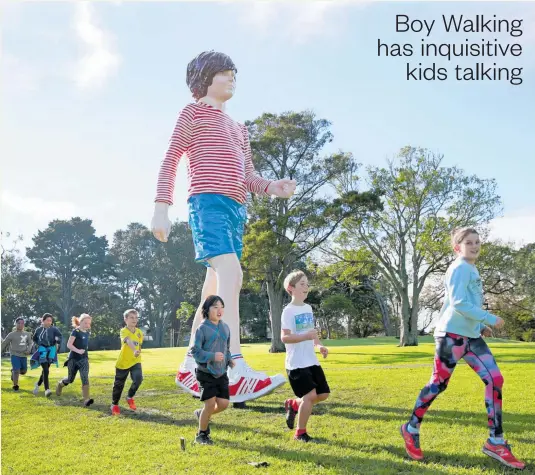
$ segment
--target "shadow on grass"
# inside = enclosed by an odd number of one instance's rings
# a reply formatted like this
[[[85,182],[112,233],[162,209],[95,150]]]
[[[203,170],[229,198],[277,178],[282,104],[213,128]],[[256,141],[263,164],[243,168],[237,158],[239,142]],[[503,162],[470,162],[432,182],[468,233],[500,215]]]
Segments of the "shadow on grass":
[[[87,408],[83,406],[81,400],[70,398],[55,398],[54,402],[57,406],[66,407],[70,406],[80,408],[80,409],[99,413],[99,417],[116,417],[120,419],[129,419],[143,422],[161,424],[180,427],[181,426],[190,425],[195,426],[197,422],[192,414],[191,418],[185,419],[178,419],[166,414],[161,411],[154,409],[139,409],[136,412],[121,406],[121,412],[120,416],[112,416],[110,407],[112,403],[106,404],[96,402]]]
[[[214,437],[215,444],[242,451],[257,451],[261,457],[271,457],[277,460],[283,460],[289,462],[314,463],[318,469],[334,469],[337,473],[368,474],[378,473],[383,474],[395,474],[412,472],[425,475],[444,474],[451,473],[436,467],[434,460],[432,467],[427,467],[428,462],[422,462],[382,460],[364,455],[360,456],[354,454],[364,451],[372,454],[376,454],[386,450],[398,457],[407,459],[403,447],[360,445],[351,445],[341,444],[337,441],[331,441],[320,438],[306,444],[296,441],[288,441],[284,448],[263,444],[255,444],[254,441],[243,444],[238,441],[229,441],[221,437]],[[339,455],[320,453],[316,453],[313,448],[319,444],[326,445],[343,446],[351,450],[351,455]],[[463,457],[464,465],[454,463],[453,466],[480,466],[484,462],[481,458],[471,457]],[[295,451],[290,447],[295,444]],[[450,464],[445,459],[445,464]]]
[[[348,404],[338,403],[336,402],[328,405],[323,412],[318,410],[319,414],[324,413],[329,409],[331,414],[335,416],[340,416],[351,420],[358,419],[389,421],[389,420],[401,423],[409,419],[411,414],[411,410],[380,406]],[[455,422],[464,425],[485,426],[487,420],[484,408],[481,412],[473,412],[442,410],[435,411],[431,408],[427,414],[423,424],[428,420],[443,422],[449,424]],[[506,433],[523,432],[529,427],[529,421],[533,418],[533,414],[528,414],[510,413],[504,412],[503,419],[504,430]],[[359,413],[359,409],[366,411],[372,411],[384,413],[382,414],[373,414]],[[354,409],[352,411],[343,411],[337,409],[341,407]]]

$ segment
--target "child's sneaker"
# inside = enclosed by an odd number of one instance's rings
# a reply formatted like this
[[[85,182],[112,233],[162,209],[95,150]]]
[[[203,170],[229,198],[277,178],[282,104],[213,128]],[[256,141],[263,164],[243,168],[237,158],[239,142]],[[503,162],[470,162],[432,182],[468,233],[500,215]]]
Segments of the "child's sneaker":
[[[89,399],[84,402],[84,406],[87,407],[88,407],[94,403],[94,399],[90,399],[92,398]]]
[[[135,402],[133,398],[126,398],[126,400],[131,410],[136,411],[137,407],[136,408]]]
[[[297,412],[293,407],[293,400],[288,398],[285,402],[286,418],[286,423],[289,429],[294,429],[295,423],[295,419]]]
[[[407,427],[409,423],[404,423],[400,428],[400,432],[403,438],[405,443],[405,447],[406,451],[410,458],[417,460],[423,460],[423,455],[422,451],[420,448],[419,438],[419,434],[413,434],[408,431]]]
[[[294,439],[298,441],[307,442],[311,441],[312,440],[312,436],[311,438],[306,432],[299,435],[294,435]]]
[[[61,396],[63,387],[64,387],[62,380],[60,380],[57,385],[56,388],[56,394],[57,396]]]
[[[206,431],[202,431],[200,432],[199,432],[195,439],[195,442],[200,444],[207,445],[213,445],[213,442]]]
[[[45,390],[45,395],[47,398],[51,396],[52,392],[50,389],[46,389],[48,390]]]
[[[118,405],[113,405],[112,403],[111,407],[111,411],[112,415],[120,415],[120,409]]]
[[[482,451],[487,455],[497,460],[508,467],[522,470],[525,468],[525,464],[519,460],[513,455],[511,451],[511,447],[506,440],[504,444],[494,444],[489,440],[487,440],[484,445]]]
[[[19,391],[19,387],[18,385],[14,385],[13,388],[14,391],[17,392]]]
[[[39,391],[39,385],[36,383],[32,392],[34,395],[38,395]]]

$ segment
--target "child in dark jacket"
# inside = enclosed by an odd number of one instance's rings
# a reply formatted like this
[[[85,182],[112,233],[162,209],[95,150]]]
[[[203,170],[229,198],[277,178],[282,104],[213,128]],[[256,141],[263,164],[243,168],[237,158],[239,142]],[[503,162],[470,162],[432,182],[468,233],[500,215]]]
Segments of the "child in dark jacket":
[[[194,345],[189,349],[197,364],[196,375],[200,392],[200,400],[204,402],[204,408],[195,411],[195,415],[199,420],[199,430],[195,440],[199,444],[213,444],[210,436],[209,422],[212,415],[221,412],[227,408],[229,403],[229,380],[227,374],[227,366],[234,367],[230,351],[230,330],[227,324],[222,321],[224,310],[224,301],[218,296],[213,295],[208,297],[203,304],[202,311],[204,322],[196,329]]]

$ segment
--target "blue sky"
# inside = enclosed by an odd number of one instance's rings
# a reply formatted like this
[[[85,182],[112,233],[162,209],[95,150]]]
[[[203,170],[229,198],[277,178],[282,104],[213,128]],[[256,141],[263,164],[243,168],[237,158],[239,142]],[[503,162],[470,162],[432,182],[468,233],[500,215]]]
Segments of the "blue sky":
[[[123,2],[10,4],[5,7],[2,60],[3,119],[2,230],[24,235],[26,243],[52,219],[79,216],[93,219],[98,235],[111,234],[134,220],[150,225],[158,170],[179,110],[192,99],[185,83],[186,64],[198,53],[211,48],[230,54],[238,68],[236,96],[228,103],[228,113],[241,122],[267,112],[310,109],[332,122],[334,141],[330,150],[351,151],[363,165],[383,165],[405,145],[421,146],[444,155],[444,165],[456,165],[483,178],[496,178],[504,204],[504,216],[493,223],[494,236],[523,242],[535,242],[535,51],[535,4],[485,2],[463,3],[408,3],[342,2],[262,3],[226,2],[217,3]],[[421,44],[422,33],[395,33],[396,14],[407,14],[411,20],[437,20],[428,41],[442,43],[499,39],[503,43],[520,43],[524,49],[521,57],[497,59],[498,66],[522,67],[523,85],[514,86],[505,81],[455,81],[452,77],[454,64],[469,66],[482,61],[492,67],[488,57],[449,62],[440,58],[377,57],[377,42]],[[523,19],[523,35],[518,38],[496,33],[445,33],[441,23],[441,14]],[[447,67],[451,78],[446,81],[406,81],[405,63]],[[186,220],[186,177],[183,163],[180,168],[171,217]]]

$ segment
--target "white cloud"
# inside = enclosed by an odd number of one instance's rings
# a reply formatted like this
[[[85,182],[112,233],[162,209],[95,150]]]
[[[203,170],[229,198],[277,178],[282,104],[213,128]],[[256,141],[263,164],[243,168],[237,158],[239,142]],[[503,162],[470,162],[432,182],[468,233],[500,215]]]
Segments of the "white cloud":
[[[341,24],[344,20],[344,8],[349,5],[361,5],[370,3],[366,1],[324,0],[320,1],[294,2],[290,3],[278,1],[259,1],[247,3],[239,3],[241,22],[248,26],[258,34],[265,34],[274,30],[280,35],[287,37],[297,43],[304,43],[314,37],[322,37],[336,34],[342,30]]]
[[[22,220],[28,217],[40,223],[47,222],[54,219],[69,219],[77,214],[77,208],[73,203],[64,201],[49,201],[36,197],[29,197],[21,196],[8,190],[4,190],[1,195],[2,209],[2,215],[16,215]]]
[[[535,242],[535,209],[527,209],[507,214],[492,221],[490,225],[490,239],[500,239],[507,242],[513,242],[518,246],[520,246]]]
[[[85,49],[85,54],[78,60],[74,73],[74,79],[78,88],[83,89],[97,88],[103,85],[107,79],[117,71],[120,63],[120,58],[113,48],[113,40],[110,34],[106,32],[97,25],[95,21],[94,8],[89,2],[79,2],[75,4],[74,25],[73,25],[79,40]]]

